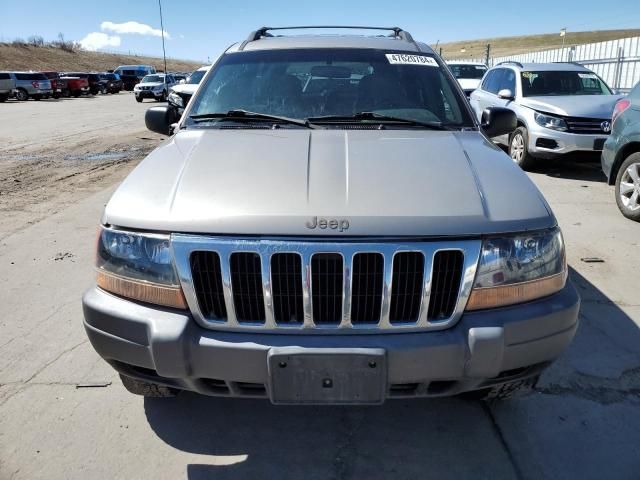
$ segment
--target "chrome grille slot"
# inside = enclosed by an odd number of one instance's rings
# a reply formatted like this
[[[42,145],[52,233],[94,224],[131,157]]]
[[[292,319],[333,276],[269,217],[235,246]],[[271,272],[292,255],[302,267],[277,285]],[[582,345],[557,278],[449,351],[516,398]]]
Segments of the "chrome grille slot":
[[[378,253],[357,253],[353,258],[351,300],[351,321],[353,324],[366,323],[376,323],[380,320],[383,284],[384,260],[382,255]]]
[[[302,324],[304,315],[303,310],[302,271],[300,255],[295,253],[278,253],[271,256],[271,278],[274,318],[277,323],[290,324]]]
[[[193,318],[201,327],[232,331],[268,331],[274,333],[371,334],[389,331],[419,331],[443,329],[454,325],[463,313],[473,282],[481,248],[481,240],[405,241],[367,241],[243,238],[210,237],[201,235],[173,234],[171,242],[180,281]]]
[[[218,319],[223,319],[227,316],[224,298],[220,265],[220,257],[216,252],[196,251],[191,254],[190,259],[190,263],[194,287],[200,305],[200,309],[207,318]]]
[[[412,322],[417,322],[421,303],[424,278],[424,255],[420,252],[400,252],[395,255],[393,259],[393,270],[390,319],[391,323]]]
[[[254,322],[263,323],[265,319],[264,300],[263,293],[260,255],[252,252],[233,253],[230,258],[231,281],[232,285],[235,311],[238,322]]]
[[[462,267],[464,259],[462,251],[439,251],[434,255],[431,283],[431,292],[428,313],[428,319],[434,321],[442,320],[450,317],[455,307],[458,297],[462,273]]]
[[[342,296],[344,276],[344,272],[343,257],[337,253],[322,253],[313,255],[311,263],[311,275],[313,319],[316,324],[339,324],[342,316]]]

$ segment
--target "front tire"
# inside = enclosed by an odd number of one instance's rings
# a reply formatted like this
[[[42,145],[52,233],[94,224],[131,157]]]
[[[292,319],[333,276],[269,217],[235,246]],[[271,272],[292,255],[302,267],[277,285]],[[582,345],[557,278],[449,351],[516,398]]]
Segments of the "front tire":
[[[137,102],[140,103],[144,100],[140,97],[137,96],[135,97]]]
[[[615,187],[616,202],[620,211],[625,217],[640,223],[640,151],[627,157],[620,167],[616,178]]]
[[[524,170],[527,170],[531,168],[535,165],[535,158],[531,156],[528,150],[528,133],[526,128],[521,126],[516,129],[509,137],[509,154],[513,161]]]
[[[175,397],[179,392],[179,390],[165,386],[132,378],[122,374],[119,375],[123,384],[128,392],[150,398],[166,398]]]

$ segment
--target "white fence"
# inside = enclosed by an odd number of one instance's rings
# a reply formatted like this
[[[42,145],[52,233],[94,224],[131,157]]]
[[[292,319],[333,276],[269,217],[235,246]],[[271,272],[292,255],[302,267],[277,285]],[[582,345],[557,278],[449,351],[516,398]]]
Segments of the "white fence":
[[[592,70],[602,77],[610,87],[627,91],[640,81],[640,36],[622,39],[581,45],[569,45],[563,48],[553,49],[500,57],[490,58],[490,65],[495,65],[504,61],[531,62],[535,63],[558,62],[566,61],[579,63]],[[482,62],[486,59],[476,59]]]

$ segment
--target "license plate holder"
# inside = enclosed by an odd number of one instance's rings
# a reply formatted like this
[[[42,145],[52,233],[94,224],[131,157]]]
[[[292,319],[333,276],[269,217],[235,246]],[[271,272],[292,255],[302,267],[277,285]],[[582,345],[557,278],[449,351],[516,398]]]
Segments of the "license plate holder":
[[[599,138],[594,140],[593,149],[596,151],[602,151],[604,147],[604,144],[606,140],[605,138]]]
[[[381,404],[385,401],[387,378],[386,354],[384,349],[372,348],[336,349],[314,349],[295,347],[273,347],[268,352],[269,393],[273,404]]]

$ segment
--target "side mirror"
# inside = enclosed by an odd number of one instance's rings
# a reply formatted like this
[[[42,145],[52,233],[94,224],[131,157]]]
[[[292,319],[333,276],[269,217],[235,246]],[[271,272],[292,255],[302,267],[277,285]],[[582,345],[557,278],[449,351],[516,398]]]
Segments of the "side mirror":
[[[489,107],[482,112],[481,121],[481,127],[486,135],[491,138],[507,134],[513,132],[517,127],[517,118],[514,112],[509,109],[501,107]]]
[[[498,92],[498,97],[502,99],[512,100],[515,98],[512,91],[509,89],[503,89]]]
[[[145,116],[145,123],[147,128],[151,131],[165,135],[170,135],[172,130],[171,125],[178,121],[179,116],[174,106],[158,106],[156,107],[152,107],[147,110]]]

